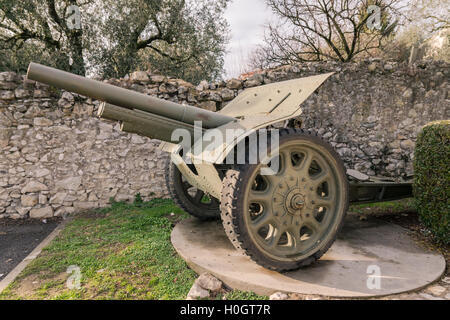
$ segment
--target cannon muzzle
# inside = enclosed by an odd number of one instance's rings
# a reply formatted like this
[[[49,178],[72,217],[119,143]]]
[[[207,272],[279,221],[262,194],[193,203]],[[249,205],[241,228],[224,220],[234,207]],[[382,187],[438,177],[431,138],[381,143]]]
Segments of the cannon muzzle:
[[[53,68],[34,63],[30,63],[27,75],[28,79],[34,80],[85,96],[100,100],[119,107],[132,110],[136,109],[145,112],[189,125],[194,125],[194,121],[202,121],[203,128],[215,128],[235,120],[235,118],[195,107],[179,104],[164,100],[102,82],[90,79]]]

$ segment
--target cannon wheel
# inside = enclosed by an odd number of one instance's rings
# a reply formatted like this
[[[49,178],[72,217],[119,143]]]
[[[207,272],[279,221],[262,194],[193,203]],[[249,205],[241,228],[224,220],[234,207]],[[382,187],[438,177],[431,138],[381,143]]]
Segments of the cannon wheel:
[[[293,270],[310,264],[320,258],[332,245],[341,227],[348,207],[349,199],[348,182],[343,164],[338,155],[331,146],[316,135],[299,129],[282,129],[280,133],[279,145],[280,169],[276,175],[268,176],[260,175],[261,164],[245,164],[229,170],[223,182],[221,209],[221,217],[226,234],[236,248],[264,267],[272,270],[281,271]]]
[[[203,191],[194,187],[186,181],[177,167],[169,159],[167,165],[165,178],[167,187],[172,198],[176,205],[191,215],[201,220],[214,220],[220,218],[220,205],[218,200],[213,197],[205,195]]]

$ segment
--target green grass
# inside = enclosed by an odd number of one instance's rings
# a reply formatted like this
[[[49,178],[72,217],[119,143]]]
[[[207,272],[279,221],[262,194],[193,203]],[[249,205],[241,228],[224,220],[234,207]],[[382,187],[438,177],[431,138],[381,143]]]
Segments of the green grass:
[[[392,214],[408,212],[415,212],[416,210],[414,200],[413,198],[409,198],[405,199],[393,201],[373,203],[353,205],[349,207],[349,212],[355,212],[363,215],[376,214]]]
[[[228,300],[268,300],[269,298],[268,296],[264,296],[258,295],[252,292],[245,292],[237,290],[233,290],[235,291],[230,292],[225,295],[225,298]]]
[[[168,200],[155,200],[151,202],[131,205],[116,202],[111,208],[92,212],[76,217],[50,245],[26,268],[15,282],[0,298],[77,299],[184,299],[196,277],[196,275],[175,252],[170,242],[170,234],[175,221],[188,217],[185,213],[176,207]],[[68,275],[65,270],[72,265],[78,266],[81,271],[81,289],[68,290],[65,285]],[[30,279],[39,282],[39,287],[21,297],[23,284]],[[173,212],[174,216],[169,215]]]
[[[102,209],[76,216],[50,245],[42,251],[41,255],[30,264],[9,287],[0,294],[0,299],[184,299],[197,276],[176,253],[170,242],[170,235],[175,223],[189,216],[168,200],[157,199],[150,202],[135,201],[134,204],[114,203],[111,208]],[[67,268],[72,265],[81,268],[81,289],[69,289],[66,284],[68,277]],[[252,293],[235,291],[224,294],[227,299],[265,299]]]
[[[69,223],[61,233],[19,276],[9,287],[0,294],[0,299],[184,299],[197,276],[176,253],[170,242],[170,235],[174,225],[179,221],[189,216],[168,200],[157,199],[149,202],[136,201],[132,204],[114,203],[111,208],[102,209],[78,215]],[[411,209],[411,200],[352,206],[349,210],[365,214],[380,212],[403,212]],[[269,298],[249,292],[235,290],[217,295],[214,299],[241,300],[261,300]],[[70,274],[66,273],[68,266],[79,266],[81,273],[81,289],[69,289],[66,284]]]

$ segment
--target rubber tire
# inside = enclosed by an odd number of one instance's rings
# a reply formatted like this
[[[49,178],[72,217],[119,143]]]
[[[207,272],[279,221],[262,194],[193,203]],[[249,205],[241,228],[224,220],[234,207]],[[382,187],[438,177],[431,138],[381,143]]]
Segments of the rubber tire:
[[[182,185],[182,174],[176,166],[169,159],[166,165],[166,170],[165,179],[167,187],[171,197],[177,206],[192,216],[203,221],[216,220],[220,219],[220,205],[218,200],[212,197],[211,198],[212,204],[199,204],[192,201],[192,197],[186,195]]]
[[[324,146],[336,161],[337,165],[337,171],[345,186],[343,191],[344,195],[345,203],[343,207],[344,212],[336,230],[328,242],[324,247],[308,257],[298,261],[290,262],[275,260],[267,256],[257,248],[246,231],[245,223],[243,217],[243,211],[242,194],[246,184],[254,169],[255,165],[240,165],[233,169],[228,170],[223,182],[222,196],[221,201],[221,217],[224,229],[231,242],[237,250],[248,256],[254,261],[265,268],[276,271],[286,271],[298,269],[309,265],[318,260],[331,246],[334,242],[342,226],[349,203],[349,189],[348,182],[344,165],[339,156],[330,144],[321,139],[315,132],[306,131],[302,129],[296,129],[291,128],[280,130],[280,146],[285,138],[295,136],[305,139],[309,139],[322,146]]]

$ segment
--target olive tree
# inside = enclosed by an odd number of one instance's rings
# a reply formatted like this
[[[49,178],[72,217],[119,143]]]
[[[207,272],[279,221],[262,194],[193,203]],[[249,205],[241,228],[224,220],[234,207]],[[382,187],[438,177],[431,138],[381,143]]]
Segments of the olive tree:
[[[223,18],[223,14],[229,1],[225,0],[210,1],[206,0],[195,1],[179,0],[104,0],[107,4],[102,20],[98,22],[99,33],[104,35],[104,40],[92,59],[100,67],[103,77],[121,76],[134,69],[146,67],[156,69],[166,74],[179,77],[190,81],[197,82],[203,79],[215,79],[222,73],[225,45],[228,39],[228,24]],[[104,51],[103,46],[109,48]]]
[[[0,68],[24,71],[29,60],[35,60],[83,75],[88,74],[103,77],[120,77],[136,69],[148,68],[157,69],[170,75],[182,77],[195,82],[200,80],[217,78],[222,72],[225,47],[228,37],[228,24],[222,17],[229,0],[44,0],[0,0],[0,56]]]
[[[1,60],[3,64],[9,62],[9,67],[22,71],[25,67],[27,57],[35,60],[44,61],[79,74],[85,74],[85,63],[83,58],[84,42],[84,29],[73,24],[70,19],[73,15],[75,8],[83,9],[87,5],[92,4],[93,0],[47,0],[43,1],[31,0],[0,0],[0,53],[4,56]],[[81,20],[77,22],[81,24]]]

